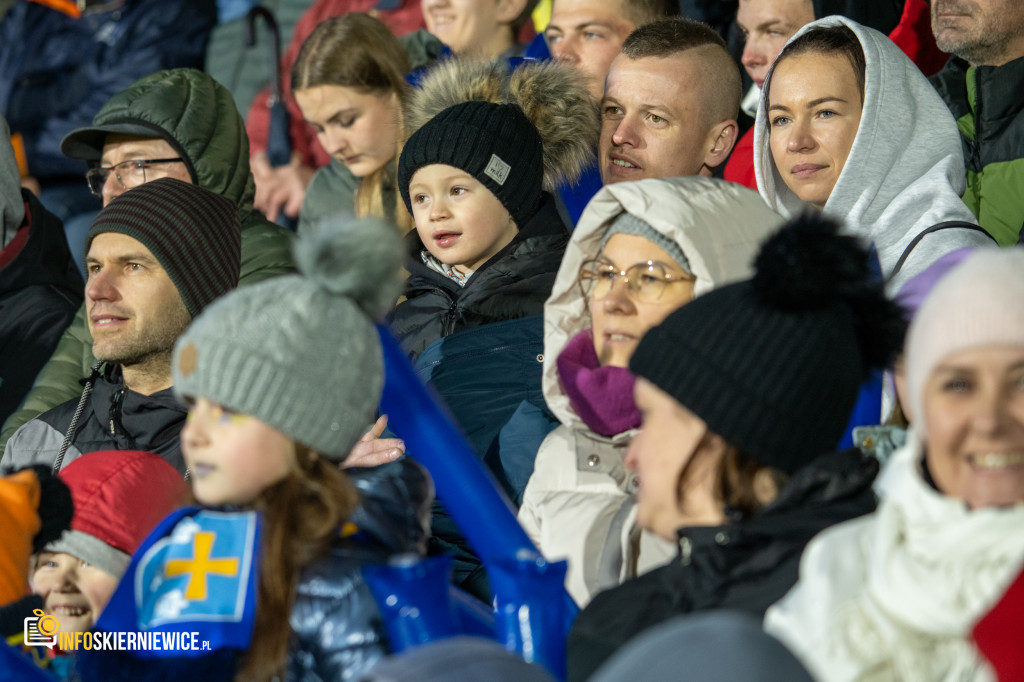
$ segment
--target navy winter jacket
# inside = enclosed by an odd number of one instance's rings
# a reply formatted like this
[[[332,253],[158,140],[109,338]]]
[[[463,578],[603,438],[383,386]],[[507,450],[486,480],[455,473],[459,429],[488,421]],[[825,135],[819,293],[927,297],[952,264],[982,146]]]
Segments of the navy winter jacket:
[[[86,11],[79,19],[31,0],[17,0],[0,22],[0,111],[7,119],[13,132],[22,134],[30,176],[42,179],[81,178],[86,169],[84,162],[66,157],[60,151],[61,138],[74,129],[91,125],[93,117],[110,97],[140,78],[163,69],[178,67],[203,68],[207,40],[216,20],[216,4],[207,0],[125,0],[123,4],[105,11]]]

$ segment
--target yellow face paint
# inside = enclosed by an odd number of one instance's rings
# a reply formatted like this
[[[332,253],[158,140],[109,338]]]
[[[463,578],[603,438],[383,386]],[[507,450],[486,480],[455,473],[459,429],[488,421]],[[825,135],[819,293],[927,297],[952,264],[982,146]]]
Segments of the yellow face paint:
[[[248,415],[232,411],[222,406],[211,401],[210,416],[219,423],[224,424],[239,424],[244,423],[254,418]],[[193,405],[187,414],[186,421],[192,420],[195,409]]]

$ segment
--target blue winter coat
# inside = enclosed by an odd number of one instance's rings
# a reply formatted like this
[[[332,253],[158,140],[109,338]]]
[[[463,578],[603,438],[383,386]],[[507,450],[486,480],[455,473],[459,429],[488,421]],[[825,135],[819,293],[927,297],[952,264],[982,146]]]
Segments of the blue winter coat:
[[[22,134],[30,175],[43,179],[82,177],[86,169],[84,162],[66,157],[59,151],[62,138],[73,129],[92,125],[92,118],[111,97],[140,78],[163,69],[178,67],[202,68],[209,34],[216,22],[216,4],[207,0],[127,0],[119,7],[104,11],[87,11],[79,19],[30,0],[18,0],[0,22],[0,111],[7,119],[13,132]]]

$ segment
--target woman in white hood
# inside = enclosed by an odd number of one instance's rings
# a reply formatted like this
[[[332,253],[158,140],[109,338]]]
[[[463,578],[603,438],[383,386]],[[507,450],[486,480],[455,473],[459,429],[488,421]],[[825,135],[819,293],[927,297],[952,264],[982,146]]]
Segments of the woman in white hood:
[[[925,77],[892,41],[880,33],[843,17],[830,16],[806,25],[787,44],[774,63],[763,90],[755,128],[755,170],[760,193],[771,208],[790,218],[812,205],[845,223],[845,231],[873,243],[890,296],[906,281],[946,253],[962,247],[990,245],[992,241],[960,198],[965,188],[965,169],[959,134],[953,116]]]
[[[664,563],[677,554],[676,545],[636,528],[632,494],[636,477],[623,466],[626,448],[641,420],[632,398],[633,378],[626,366],[642,335],[680,306],[718,286],[748,277],[759,245],[783,220],[768,209],[752,190],[718,180],[690,177],[646,180],[606,186],[590,201],[571,237],[544,312],[544,347],[543,390],[549,407],[562,424],[540,446],[519,514],[520,523],[549,560],[569,559],[566,587],[581,607],[597,592]]]

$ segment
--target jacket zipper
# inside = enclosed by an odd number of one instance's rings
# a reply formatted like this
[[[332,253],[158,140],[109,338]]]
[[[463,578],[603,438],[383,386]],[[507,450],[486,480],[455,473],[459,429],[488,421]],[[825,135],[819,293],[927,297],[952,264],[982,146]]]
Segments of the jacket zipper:
[[[679,539],[680,555],[680,560],[683,566],[689,566],[691,561],[692,543],[688,537],[684,536]]]
[[[114,393],[111,399],[111,405],[108,417],[111,438],[112,437],[116,438],[116,424],[118,413],[121,409],[125,393],[125,389],[122,385]]]

